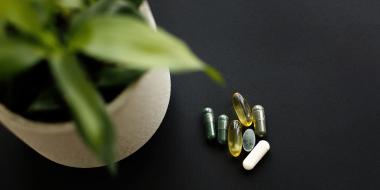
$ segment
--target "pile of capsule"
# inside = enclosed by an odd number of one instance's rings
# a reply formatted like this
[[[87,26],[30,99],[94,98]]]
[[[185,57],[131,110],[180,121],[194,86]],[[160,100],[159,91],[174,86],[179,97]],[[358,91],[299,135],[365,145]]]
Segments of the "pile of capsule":
[[[252,170],[265,154],[269,151],[270,147],[269,143],[265,140],[261,140],[256,145],[256,136],[263,139],[266,135],[266,128],[264,108],[260,105],[256,105],[251,108],[248,102],[240,93],[237,92],[233,94],[232,101],[233,107],[237,116],[238,120],[232,120],[229,124],[229,118],[227,115],[223,114],[218,117],[217,124],[217,130],[216,130],[213,110],[207,106],[203,111],[203,116],[207,139],[211,141],[217,138],[218,143],[225,145],[227,141],[230,154],[234,157],[238,157],[243,149],[247,152],[250,152],[243,162],[243,167],[247,170]],[[245,129],[243,134],[243,129],[242,124]],[[253,125],[253,129],[248,128]]]

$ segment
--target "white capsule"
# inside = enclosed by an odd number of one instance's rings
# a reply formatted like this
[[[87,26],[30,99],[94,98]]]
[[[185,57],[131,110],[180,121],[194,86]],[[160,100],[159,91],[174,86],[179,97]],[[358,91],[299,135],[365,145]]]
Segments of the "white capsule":
[[[270,148],[270,146],[268,142],[264,140],[262,140],[258,142],[258,143],[254,148],[244,160],[243,163],[243,167],[247,170],[252,170],[255,166],[269,150]]]

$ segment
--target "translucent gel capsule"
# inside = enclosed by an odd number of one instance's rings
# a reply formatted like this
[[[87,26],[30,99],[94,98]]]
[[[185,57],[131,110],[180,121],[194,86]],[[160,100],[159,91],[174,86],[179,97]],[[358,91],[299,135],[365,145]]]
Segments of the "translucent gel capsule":
[[[250,152],[254,148],[256,141],[255,134],[253,130],[252,129],[249,129],[245,130],[245,131],[243,135],[243,148],[246,152]]]
[[[251,125],[252,124],[254,119],[253,114],[248,102],[247,101],[240,93],[237,92],[233,94],[232,100],[233,106],[238,118],[243,125],[247,127]]]
[[[252,110],[252,111],[254,115],[255,120],[254,121],[254,127],[256,135],[260,137],[264,137],[265,136],[267,132],[266,131],[266,127],[265,116],[264,107],[260,105],[255,105]]]
[[[226,144],[227,138],[227,134],[228,120],[228,116],[227,116],[223,114],[218,117],[218,124],[217,139],[220,144]]]
[[[216,135],[215,130],[214,117],[213,110],[211,108],[207,107],[203,109],[203,116],[204,124],[206,132],[206,136],[208,140],[212,140],[215,139]]]
[[[240,122],[237,120],[233,120],[230,124],[228,128],[228,146],[230,154],[235,157],[239,156],[241,152],[242,148],[243,139],[242,138],[242,128]]]

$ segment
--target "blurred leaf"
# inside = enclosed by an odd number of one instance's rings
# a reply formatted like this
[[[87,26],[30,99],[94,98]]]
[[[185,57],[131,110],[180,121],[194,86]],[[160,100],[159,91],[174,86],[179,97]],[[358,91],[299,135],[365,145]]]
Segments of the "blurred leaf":
[[[97,1],[84,11],[82,12],[74,18],[71,24],[71,29],[72,31],[76,31],[79,26],[83,24],[82,23],[95,16],[103,14],[108,12],[111,8],[118,0],[99,0]]]
[[[114,136],[113,125],[107,113],[106,112],[104,103],[100,96],[88,79],[74,56],[67,53],[63,54],[56,54],[52,59],[50,63],[51,69],[61,92],[73,115],[76,122],[77,128],[87,144],[95,152],[99,159],[108,165],[112,172],[116,169],[113,163],[114,159]]]
[[[124,0],[129,3],[130,3],[136,8],[140,7],[140,6],[143,2],[145,0]]]
[[[67,10],[76,9],[80,9],[84,8],[84,2],[81,0],[56,0],[57,4],[63,9]]]
[[[30,3],[30,1],[24,0],[3,0],[0,4],[0,12],[1,12],[0,16],[1,16],[16,26],[21,30],[25,32],[37,35],[42,32],[42,28],[41,23],[38,22],[38,16],[36,12],[33,8]]]
[[[224,79],[220,73],[214,68],[210,66],[206,66],[205,71],[204,71],[206,74],[207,75],[212,79],[221,85],[225,85],[225,83]]]
[[[54,14],[58,11],[59,11],[57,2],[59,2],[56,0],[28,0],[31,1],[31,5],[38,16],[38,19],[43,26],[49,26],[53,24],[54,24]]]
[[[3,38],[5,35],[5,21],[0,19],[0,38]]]
[[[38,46],[22,41],[9,38],[5,39],[6,38],[0,38],[0,80],[9,78],[29,68],[35,64],[40,60],[44,58],[45,55],[43,49]]]
[[[57,92],[52,88],[48,88],[41,92],[36,99],[31,104],[28,109],[29,112],[34,112],[47,111],[56,110],[60,108],[60,101],[59,101]]]
[[[179,39],[160,29],[156,32],[142,22],[130,17],[124,16],[104,16],[100,17],[96,17],[83,24],[78,32],[73,37],[71,43],[71,48],[81,50],[85,53],[98,59],[112,62],[130,68],[143,70],[158,67],[168,67],[174,72],[201,70],[205,69],[205,64],[199,58],[194,55],[184,42]]]
[[[110,9],[110,12],[113,14],[126,14],[130,16],[133,16],[138,19],[144,20],[144,18],[138,8],[136,8],[136,6],[132,4],[132,5],[126,1],[120,1],[120,0],[116,2],[115,3]]]
[[[141,76],[143,72],[139,70],[133,70],[117,67],[113,67],[111,68],[105,68],[103,69],[97,74],[96,81],[97,86],[102,87],[125,86],[129,84],[134,81]]]
[[[0,4],[0,18],[7,20],[19,29],[24,32],[29,34],[33,36],[44,44],[50,47],[50,48],[54,48],[55,44],[57,44],[55,37],[50,33],[45,31],[41,22],[40,18],[41,18],[34,6],[32,1],[24,0],[3,0]]]

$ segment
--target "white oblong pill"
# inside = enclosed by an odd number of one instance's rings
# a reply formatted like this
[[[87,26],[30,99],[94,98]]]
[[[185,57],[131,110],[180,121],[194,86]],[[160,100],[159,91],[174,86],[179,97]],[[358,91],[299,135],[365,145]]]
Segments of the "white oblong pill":
[[[258,143],[245,159],[244,158],[243,165],[244,169],[248,170],[252,170],[255,166],[269,150],[270,148],[270,146],[268,142],[264,140],[260,140]]]

